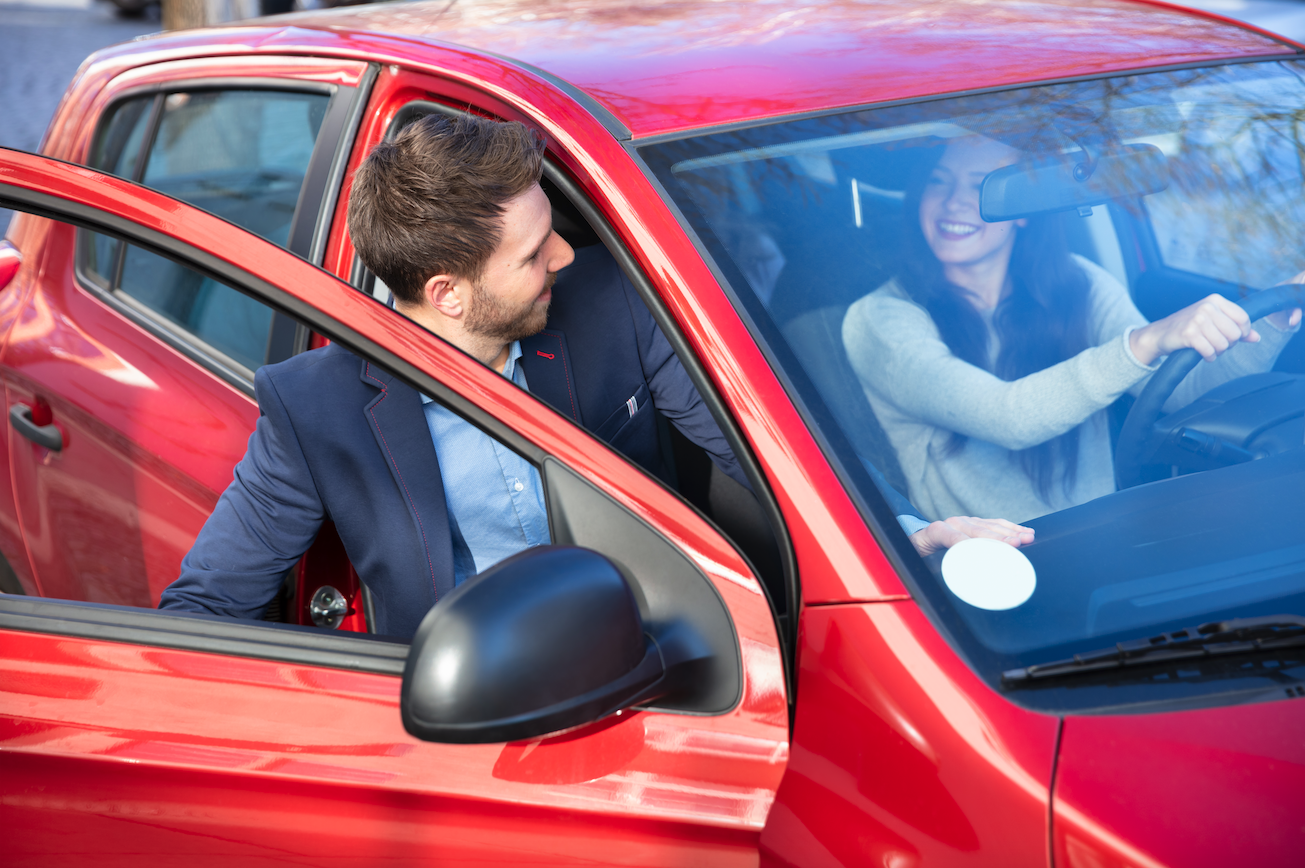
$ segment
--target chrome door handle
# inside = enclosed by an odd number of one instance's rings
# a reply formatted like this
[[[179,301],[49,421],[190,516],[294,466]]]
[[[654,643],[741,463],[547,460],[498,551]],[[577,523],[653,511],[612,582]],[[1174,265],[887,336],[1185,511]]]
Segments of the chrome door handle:
[[[36,425],[31,418],[32,408],[22,403],[18,403],[10,407],[9,416],[11,425],[24,437],[52,451],[61,451],[63,447],[63,434],[56,425],[52,424],[41,426]]]

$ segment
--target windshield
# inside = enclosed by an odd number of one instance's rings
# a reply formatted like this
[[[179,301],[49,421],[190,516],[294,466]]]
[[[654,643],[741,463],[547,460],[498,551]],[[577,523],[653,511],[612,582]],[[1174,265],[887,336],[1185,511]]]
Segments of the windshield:
[[[869,519],[908,564],[915,592],[985,676],[1223,617],[1305,613],[1305,353],[1292,291],[1274,288],[1305,271],[1304,64],[1259,62],[1054,85],[801,119],[645,146],[640,152],[710,253],[735,300]],[[967,544],[920,558],[906,534],[953,515],[1007,520],[1032,528],[1036,541],[1019,549]],[[1185,346],[1208,358],[1176,373],[1160,366]]]

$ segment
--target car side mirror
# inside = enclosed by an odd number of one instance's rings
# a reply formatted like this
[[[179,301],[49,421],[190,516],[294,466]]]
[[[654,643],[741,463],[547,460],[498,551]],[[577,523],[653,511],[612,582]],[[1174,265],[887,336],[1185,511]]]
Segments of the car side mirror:
[[[593,722],[624,708],[679,690],[710,652],[681,626],[665,630],[661,643],[645,630],[635,595],[618,567],[600,554],[580,547],[542,546],[525,550],[463,583],[431,609],[414,635],[401,684],[401,714],[406,731],[420,739],[448,743],[486,743],[526,739]]]

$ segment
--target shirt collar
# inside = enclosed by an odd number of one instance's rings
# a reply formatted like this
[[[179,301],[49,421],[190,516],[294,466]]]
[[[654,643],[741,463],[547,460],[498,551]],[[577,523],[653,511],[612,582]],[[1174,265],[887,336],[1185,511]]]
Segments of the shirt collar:
[[[511,381],[516,382],[516,366],[517,360],[521,358],[522,354],[519,340],[511,343],[508,348],[508,357],[505,363],[502,375]],[[421,400],[424,405],[430,403],[434,400],[425,394],[421,394]]]

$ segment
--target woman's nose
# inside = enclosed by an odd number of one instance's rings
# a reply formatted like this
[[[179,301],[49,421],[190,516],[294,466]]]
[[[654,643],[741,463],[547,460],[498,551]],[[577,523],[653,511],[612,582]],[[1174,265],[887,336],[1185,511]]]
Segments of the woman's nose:
[[[976,191],[967,186],[958,184],[952,190],[945,204],[945,208],[951,213],[958,213],[978,209],[978,196]]]

